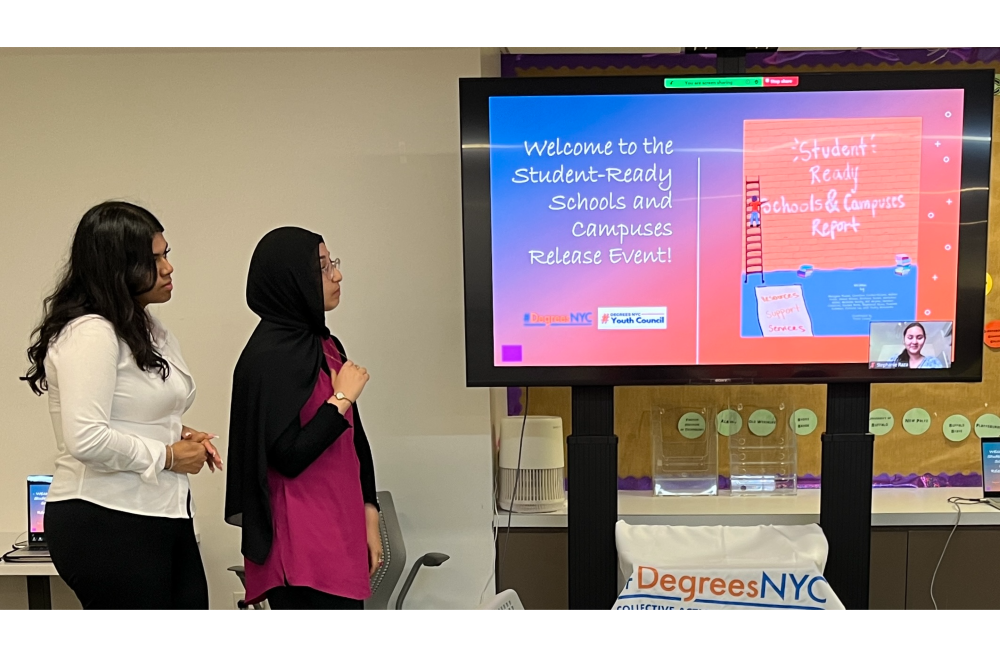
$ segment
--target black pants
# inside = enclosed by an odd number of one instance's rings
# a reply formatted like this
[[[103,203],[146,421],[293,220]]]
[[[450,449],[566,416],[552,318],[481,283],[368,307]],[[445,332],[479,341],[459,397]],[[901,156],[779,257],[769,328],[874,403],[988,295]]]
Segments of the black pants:
[[[267,600],[272,610],[363,610],[363,601],[330,594],[307,587],[285,585],[270,589],[267,593]]]
[[[208,593],[207,582],[191,519],[176,519],[145,516],[112,510],[83,500],[67,500],[47,503],[45,511],[45,536],[53,562],[58,572],[77,596],[85,609],[208,609]]]

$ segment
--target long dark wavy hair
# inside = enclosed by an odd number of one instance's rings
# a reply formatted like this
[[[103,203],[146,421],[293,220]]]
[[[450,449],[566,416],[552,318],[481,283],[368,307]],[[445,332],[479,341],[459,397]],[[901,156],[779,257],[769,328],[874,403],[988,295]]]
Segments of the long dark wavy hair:
[[[923,325],[919,322],[911,322],[901,331],[905,342],[905,336],[909,329],[915,327],[920,328],[926,340],[926,331]],[[901,364],[905,363],[909,366],[910,355],[904,344],[903,350],[897,358],[897,362]]]
[[[48,389],[45,368],[45,359],[50,345],[68,323],[83,315],[96,314],[111,322],[118,337],[128,345],[138,366],[145,371],[155,371],[165,380],[169,374],[169,366],[155,348],[151,336],[151,319],[136,297],[154,288],[158,277],[156,259],[152,252],[152,241],[156,233],[163,232],[163,227],[153,214],[140,206],[120,201],[109,201],[93,207],[84,214],[76,229],[68,262],[55,291],[44,300],[42,321],[32,334],[32,342],[27,351],[30,366],[24,379],[35,393],[40,395]]]

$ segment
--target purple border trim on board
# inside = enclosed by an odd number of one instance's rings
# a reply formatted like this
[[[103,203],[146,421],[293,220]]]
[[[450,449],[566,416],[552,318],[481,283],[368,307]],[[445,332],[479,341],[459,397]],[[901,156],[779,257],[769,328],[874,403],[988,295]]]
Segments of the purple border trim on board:
[[[907,475],[897,474],[891,475],[884,473],[873,477],[873,488],[915,488],[982,487],[982,475],[974,472],[966,474],[960,473],[950,474],[942,473],[937,475],[927,474],[920,475],[914,474]],[[647,491],[652,490],[652,482],[651,477],[629,477],[618,477],[618,490],[637,491]],[[798,477],[797,484],[797,489],[820,489],[821,478],[817,475],[807,474]],[[728,477],[719,476],[719,490],[727,490],[731,487]]]
[[[799,51],[781,51],[774,53],[750,53],[747,57],[747,68],[768,67],[840,66],[938,64],[1000,64],[1000,48],[942,48],[938,49],[890,49]],[[715,55],[686,55],[682,53],[654,54],[557,54],[535,55],[531,54],[501,55],[501,77],[517,77],[517,69],[578,68],[602,68],[679,67],[705,69],[707,73],[715,69]]]
[[[921,475],[913,473],[906,475],[899,474],[891,475],[884,473],[874,478],[873,486],[879,488],[935,488],[958,487],[981,487],[983,483],[981,473],[974,472],[966,474],[960,473],[950,474],[942,473],[935,475],[928,473]]]
[[[995,63],[1000,62],[1000,48],[941,48],[939,49],[889,49],[822,51],[781,51],[774,53],[750,53],[747,57],[747,68],[778,66],[811,66],[852,65],[857,66],[887,64],[911,65],[916,64],[942,64]]]
[[[521,389],[518,387],[507,387],[507,414],[510,416],[515,416],[523,414],[523,409],[521,401]]]
[[[652,490],[652,481],[650,477],[644,477],[638,478],[630,476],[628,477],[618,477],[618,490]]]
[[[655,68],[662,66],[673,68],[678,67],[708,69],[714,69],[716,60],[715,55],[687,55],[680,53],[656,53],[652,54],[630,54],[626,55],[606,54],[556,54],[544,55],[522,54],[501,54],[501,77],[517,77],[516,69],[535,68],[539,69],[567,67],[571,69],[578,68],[590,68],[625,67],[636,68],[646,66]]]
[[[821,480],[820,476],[809,473],[798,477],[797,478],[797,489],[819,489]]]

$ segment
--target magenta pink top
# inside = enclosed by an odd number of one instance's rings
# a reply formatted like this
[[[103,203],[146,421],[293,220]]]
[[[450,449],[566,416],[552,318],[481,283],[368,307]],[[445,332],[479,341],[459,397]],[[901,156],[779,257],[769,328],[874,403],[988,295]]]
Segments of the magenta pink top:
[[[248,605],[260,602],[271,588],[287,585],[307,587],[330,594],[360,600],[370,597],[366,525],[364,503],[360,481],[360,466],[354,444],[354,431],[352,427],[346,431],[296,478],[288,478],[269,468],[268,481],[274,534],[271,550],[264,564],[258,565],[245,558],[246,598]],[[321,369],[315,390],[300,412],[300,423],[304,427],[335,392],[329,375]],[[332,339],[324,342],[324,350],[330,370],[338,373],[343,364]],[[346,420],[353,426],[353,409],[347,409]]]

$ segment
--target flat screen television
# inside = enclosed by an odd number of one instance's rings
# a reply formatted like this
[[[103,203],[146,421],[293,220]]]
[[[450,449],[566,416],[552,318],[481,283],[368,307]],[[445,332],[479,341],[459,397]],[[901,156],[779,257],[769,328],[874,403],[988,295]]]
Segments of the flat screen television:
[[[981,381],[993,88],[992,70],[943,72],[889,72],[785,76],[599,77],[460,80],[467,384],[471,386],[680,384],[684,383]]]

